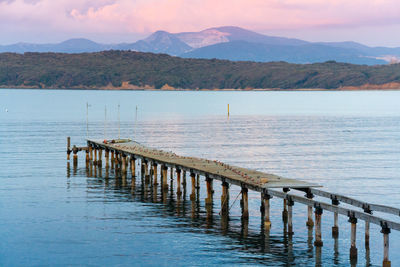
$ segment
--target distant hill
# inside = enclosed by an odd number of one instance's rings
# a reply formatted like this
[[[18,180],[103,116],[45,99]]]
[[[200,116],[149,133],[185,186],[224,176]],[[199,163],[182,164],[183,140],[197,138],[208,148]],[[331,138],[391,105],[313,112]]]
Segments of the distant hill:
[[[170,33],[163,31],[157,31],[146,38],[133,43],[111,44],[101,44],[85,39],[73,39],[57,44],[36,44],[20,43],[12,45],[0,46],[0,52],[13,52],[17,53],[32,52],[53,52],[72,53],[95,52],[110,50],[126,50],[156,53],[164,53],[175,56],[189,57],[210,59],[214,58],[232,60],[238,60],[263,62],[278,61],[285,61],[291,63],[313,63],[331,60],[347,63],[373,65],[399,62],[400,56],[400,48],[370,47],[354,42],[324,42],[314,43],[291,38],[268,36],[237,27],[226,26],[213,28],[197,32]]]
[[[400,64],[371,66],[363,65],[355,65],[331,61],[323,63],[307,64],[291,64],[283,62],[259,63],[247,61],[238,62],[233,61],[210,59],[186,59],[162,54],[122,51],[107,51],[103,52],[75,54],[47,53],[27,53],[23,54],[5,53],[0,53],[0,88],[56,88],[145,89],[232,89],[297,89],[306,88],[343,89],[400,88]]]

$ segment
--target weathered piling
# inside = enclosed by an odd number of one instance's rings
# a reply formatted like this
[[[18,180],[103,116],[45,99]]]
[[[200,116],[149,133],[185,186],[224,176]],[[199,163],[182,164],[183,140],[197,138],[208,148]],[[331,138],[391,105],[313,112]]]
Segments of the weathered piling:
[[[78,149],[75,145],[74,145],[72,149],[73,155],[74,153],[73,158],[73,164],[75,168],[78,164],[78,154],[77,154],[79,150]]]
[[[310,205],[308,205],[307,208],[307,216],[308,220],[307,218],[306,226],[311,227],[315,226],[314,225],[313,217],[312,215],[313,211],[313,207]],[[311,190],[307,190],[307,194],[304,196],[307,197],[309,199],[313,199],[314,195],[309,191]]]
[[[70,160],[70,155],[72,151],[70,148],[71,144],[71,142],[70,137],[67,137],[67,160]]]
[[[351,240],[350,255],[350,259],[352,260],[356,260],[357,258],[358,250],[357,252],[356,241],[356,232],[357,218],[353,215],[349,215],[349,221],[351,224]]]
[[[383,258],[383,267],[389,267],[391,266],[391,262],[389,259],[389,240],[390,228],[386,227],[388,226],[384,224],[383,223],[381,232],[383,235],[383,245],[384,249]]]
[[[293,229],[293,208],[294,202],[289,195],[287,202],[288,208],[288,235],[290,236],[294,234]]]
[[[264,212],[263,210],[264,220],[264,227],[269,230],[271,228],[270,213],[270,200],[272,197],[272,196],[266,193],[262,193],[262,197]]]
[[[99,148],[98,151],[99,156],[98,160],[98,164],[97,165],[101,167],[102,165],[102,153],[103,149],[101,148]]]
[[[205,201],[206,205],[211,205],[213,200],[213,179],[212,179],[208,177],[206,177],[207,194],[207,197]]]
[[[162,179],[163,189],[164,191],[168,191],[168,182],[167,175],[168,167],[166,165],[162,165]]]
[[[249,216],[248,201],[248,188],[244,186],[242,186],[242,191],[241,189],[242,197],[242,219],[248,220]]]
[[[191,201],[195,200],[196,196],[196,188],[195,173],[190,173],[191,179],[191,191],[190,200],[193,200]]]
[[[152,166],[153,168],[153,185],[156,185],[154,186],[158,185],[158,172],[157,174],[158,167],[157,163],[153,162]]]
[[[178,169],[176,171],[177,176],[176,174],[177,178],[177,191],[176,193],[178,197],[179,200],[182,194],[181,189],[181,171],[182,170]]]
[[[109,167],[109,149],[105,149],[105,166],[107,170]]]
[[[321,229],[321,220],[323,212],[323,210],[319,205],[315,206],[315,237],[314,246],[318,247],[322,247],[323,245]]]
[[[222,214],[226,214],[228,213],[229,205],[229,183],[225,182],[222,182],[222,186],[221,203],[221,212]]]

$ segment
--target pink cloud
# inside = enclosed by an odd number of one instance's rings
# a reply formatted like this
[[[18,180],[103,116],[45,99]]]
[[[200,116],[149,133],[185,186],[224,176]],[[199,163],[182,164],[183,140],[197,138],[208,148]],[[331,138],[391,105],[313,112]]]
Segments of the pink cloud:
[[[400,5],[397,0],[261,0],[119,0],[0,0],[0,32],[7,33],[11,28],[15,31],[24,30],[48,32],[59,31],[74,33],[96,32],[101,33],[119,33],[123,34],[146,33],[161,29],[173,32],[202,30],[209,27],[227,25],[235,25],[259,31],[264,31],[280,29],[285,30],[290,30],[320,27],[356,27],[370,25],[400,25]]]

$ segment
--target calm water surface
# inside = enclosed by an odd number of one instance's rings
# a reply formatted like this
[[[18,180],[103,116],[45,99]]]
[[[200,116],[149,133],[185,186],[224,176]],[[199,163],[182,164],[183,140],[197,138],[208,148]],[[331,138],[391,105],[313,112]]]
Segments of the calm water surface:
[[[312,235],[306,228],[306,207],[299,204],[294,205],[294,236],[290,240],[285,233],[281,217],[282,201],[275,198],[271,200],[272,230],[268,233],[264,232],[259,211],[260,195],[250,192],[250,218],[248,226],[241,223],[239,200],[233,204],[228,223],[221,221],[219,214],[221,186],[215,182],[213,217],[207,219],[204,201],[205,193],[203,176],[199,200],[192,204],[187,193],[185,200],[177,201],[175,192],[171,191],[164,204],[158,191],[144,185],[140,178],[136,179],[133,191],[130,178],[127,183],[116,177],[111,170],[107,179],[104,169],[88,178],[82,154],[77,169],[67,168],[66,153],[66,136],[71,136],[73,144],[84,145],[86,136],[86,102],[89,102],[89,138],[118,137],[118,104],[120,104],[120,136],[133,138],[144,144],[186,155],[204,157],[280,175],[321,184],[325,189],[372,202],[400,207],[400,91],[370,92],[169,92],[4,90],[0,90],[0,266],[84,265],[93,266],[140,266],[144,265],[161,266],[257,265],[278,266],[345,266],[349,266],[350,226],[345,217],[340,217],[340,236],[337,241],[331,237],[333,217],[328,211],[323,214],[323,246],[320,254],[314,249]],[[382,264],[383,254],[381,228],[372,224],[370,250],[364,248],[364,222],[359,221],[357,229],[358,266],[378,266]],[[390,257],[393,266],[400,266],[400,233],[391,232]],[[237,187],[231,186],[231,204],[241,190]],[[226,111],[229,102],[232,116],[227,120]]]

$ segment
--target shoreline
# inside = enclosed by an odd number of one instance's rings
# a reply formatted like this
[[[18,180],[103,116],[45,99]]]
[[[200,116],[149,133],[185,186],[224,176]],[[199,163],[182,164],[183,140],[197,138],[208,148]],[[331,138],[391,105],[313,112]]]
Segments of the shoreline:
[[[0,90],[2,89],[15,90],[70,90],[83,91],[87,90],[94,91],[142,91],[165,92],[236,92],[270,92],[274,91],[279,92],[296,92],[319,91],[358,91],[400,91],[400,85],[396,88],[391,87],[383,88],[376,87],[378,88],[370,88],[356,87],[346,88],[348,87],[330,89],[320,88],[306,88],[288,89],[274,88],[270,88],[242,89],[174,89],[170,88],[166,89],[144,88],[87,88],[83,87],[69,88],[61,88],[43,87],[45,88],[34,87],[20,86],[8,87],[0,86]]]

